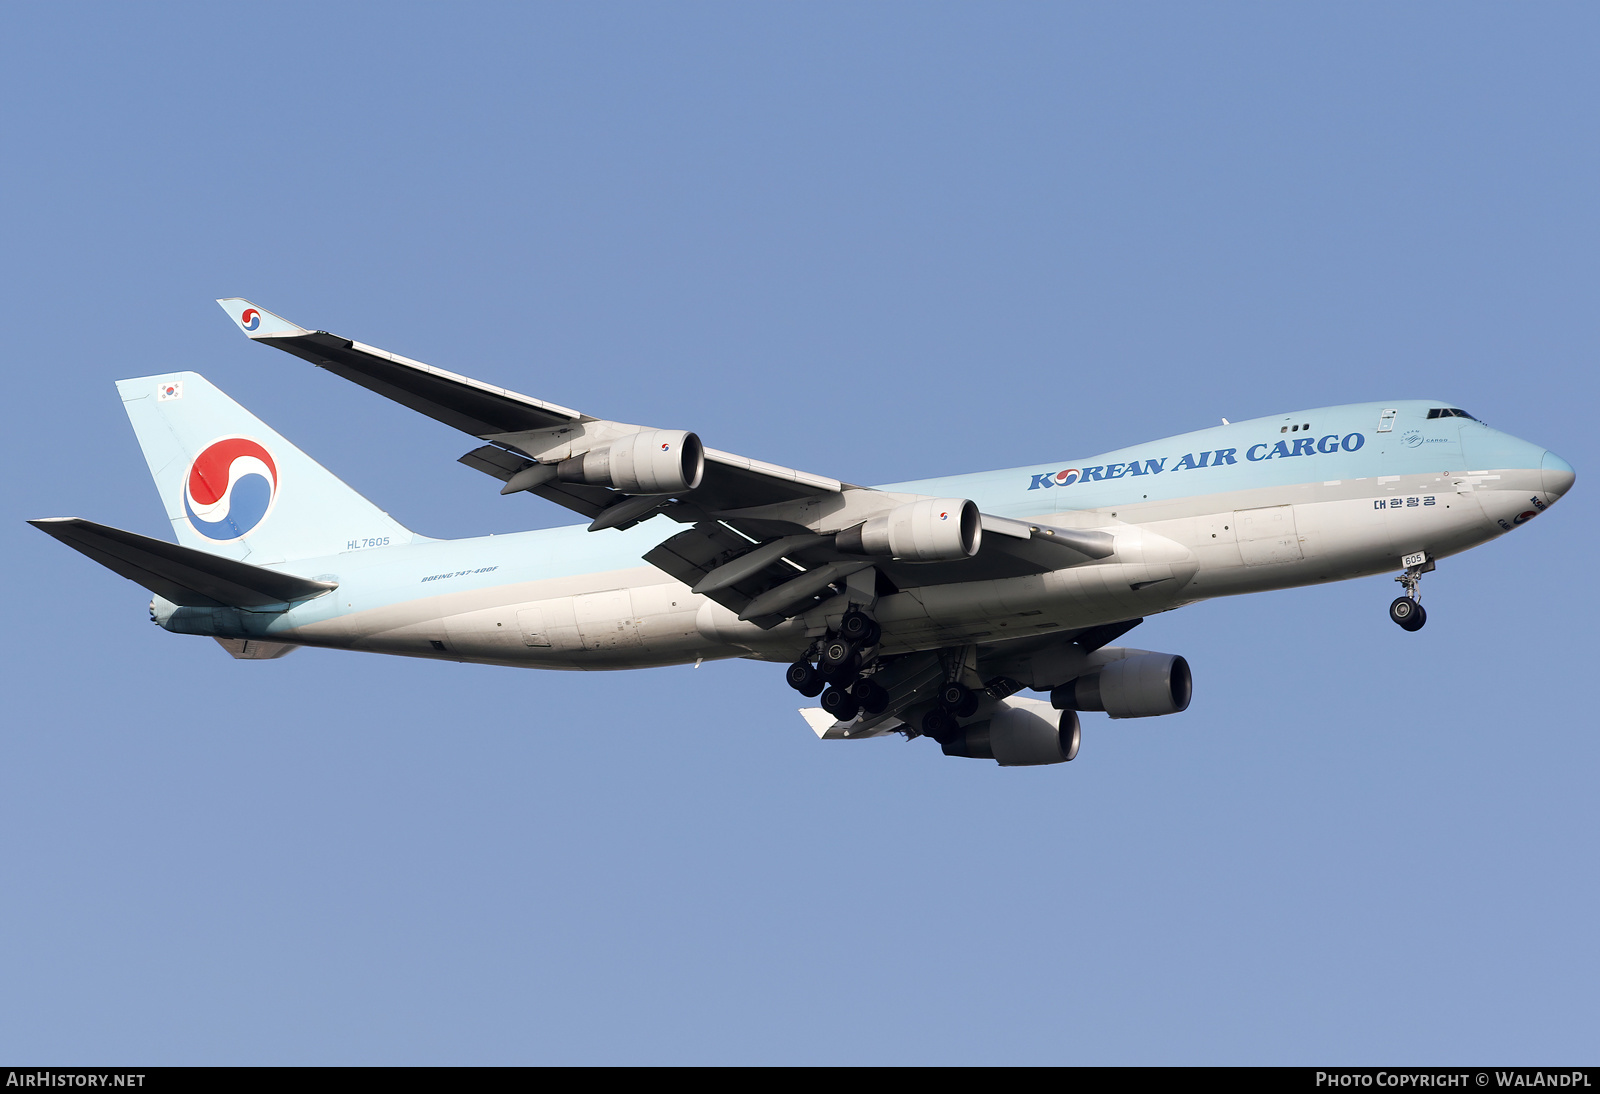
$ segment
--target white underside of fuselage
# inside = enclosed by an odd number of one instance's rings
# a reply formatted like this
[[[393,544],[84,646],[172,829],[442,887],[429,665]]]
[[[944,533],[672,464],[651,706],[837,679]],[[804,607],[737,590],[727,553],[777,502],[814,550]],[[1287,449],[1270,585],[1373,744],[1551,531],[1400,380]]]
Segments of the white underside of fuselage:
[[[1205,599],[1342,580],[1400,570],[1400,556],[1421,550],[1439,559],[1483,543],[1519,524],[1541,491],[1537,469],[1447,474],[1422,474],[1308,483],[1117,506],[1108,510],[1043,511],[1034,519],[1054,526],[1104,530],[1116,537],[1116,551],[1107,559],[1032,576],[925,587],[881,597],[872,612],[883,628],[882,653],[1001,642],[1154,614]],[[792,662],[829,626],[829,604],[768,631],[738,620],[733,613],[642,562],[638,567],[463,591],[348,613],[273,635],[274,639],[312,645],[501,665],[570,670],[625,669],[737,657]],[[831,609],[834,623],[844,604]]]

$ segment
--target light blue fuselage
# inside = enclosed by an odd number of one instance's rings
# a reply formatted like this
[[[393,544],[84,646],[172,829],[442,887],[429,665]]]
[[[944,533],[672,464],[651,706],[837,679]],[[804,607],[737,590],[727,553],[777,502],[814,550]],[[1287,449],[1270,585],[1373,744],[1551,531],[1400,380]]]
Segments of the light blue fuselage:
[[[877,608],[886,652],[1001,640],[1150,614],[1210,597],[1302,585],[1399,570],[1401,556],[1420,551],[1439,559],[1494,538],[1531,518],[1560,497],[1574,480],[1570,466],[1542,448],[1463,417],[1428,418],[1444,402],[1402,401],[1341,406],[1229,424],[1077,460],[888,485],[885,490],[973,500],[984,513],[1037,523],[1110,532],[1119,544],[1113,557],[1044,575],[947,585],[884,597]],[[533,667],[620,668],[738,656],[790,661],[825,627],[821,619],[795,619],[769,631],[746,623],[640,560],[642,555],[683,527],[660,516],[629,530],[591,533],[579,526],[458,540],[414,540],[294,562],[294,573],[339,583],[333,593],[277,611],[176,608],[158,599],[152,613],[169,630]]]

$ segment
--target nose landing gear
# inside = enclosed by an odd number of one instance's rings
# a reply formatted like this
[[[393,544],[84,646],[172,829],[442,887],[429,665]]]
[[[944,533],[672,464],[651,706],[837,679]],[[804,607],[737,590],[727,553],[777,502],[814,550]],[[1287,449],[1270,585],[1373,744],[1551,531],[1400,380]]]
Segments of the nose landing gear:
[[[1420,601],[1420,581],[1422,574],[1433,570],[1436,566],[1425,554],[1407,555],[1401,561],[1408,566],[1403,573],[1395,578],[1405,590],[1404,594],[1393,601],[1388,610],[1392,621],[1409,632],[1420,630],[1426,623],[1427,615]]]

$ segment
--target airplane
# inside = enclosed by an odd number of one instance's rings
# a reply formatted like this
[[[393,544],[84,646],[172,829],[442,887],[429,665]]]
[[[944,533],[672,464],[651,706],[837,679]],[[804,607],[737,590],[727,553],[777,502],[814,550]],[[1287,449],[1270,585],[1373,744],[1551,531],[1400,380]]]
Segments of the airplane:
[[[869,487],[705,447],[695,432],[601,419],[283,319],[239,297],[217,301],[248,338],[288,352],[481,441],[459,461],[499,482],[502,496],[527,492],[580,514],[588,524],[448,541],[412,533],[193,371],[121,380],[117,385],[178,544],[74,518],[34,519],[31,524],[151,592],[150,619],[171,633],[211,636],[237,659],[272,660],[305,645],[546,670],[610,670],[742,658],[787,664],[787,684],[820,704],[800,711],[820,739],[931,738],[945,754],[1025,767],[1074,760],[1081,743],[1080,712],[1103,712],[1115,719],[1174,715],[1190,706],[1193,676],[1183,656],[1112,645],[1151,615],[1212,598],[1400,572],[1390,620],[1410,632],[1425,625],[1419,581],[1437,562],[1524,525],[1562,497],[1576,480],[1572,466],[1543,447],[1496,430],[1444,400],[1399,400],[1328,407],[1222,425],[1071,461]]]

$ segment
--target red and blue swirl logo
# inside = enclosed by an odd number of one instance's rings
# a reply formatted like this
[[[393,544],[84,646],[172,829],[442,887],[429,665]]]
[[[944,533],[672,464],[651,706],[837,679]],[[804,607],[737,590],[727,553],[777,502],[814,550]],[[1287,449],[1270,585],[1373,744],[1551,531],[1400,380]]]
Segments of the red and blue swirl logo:
[[[1063,486],[1070,485],[1076,482],[1080,475],[1079,469],[1074,468],[1070,468],[1056,473],[1053,477],[1055,484]]]
[[[190,465],[184,488],[184,508],[191,526],[203,537],[220,542],[236,540],[248,534],[260,524],[272,506],[278,486],[278,475],[274,459],[260,443],[246,437],[228,437],[213,442],[198,454]]]
[[[258,310],[254,308],[247,308],[242,314],[240,318],[241,325],[248,331],[254,331],[260,327],[260,314]]]

